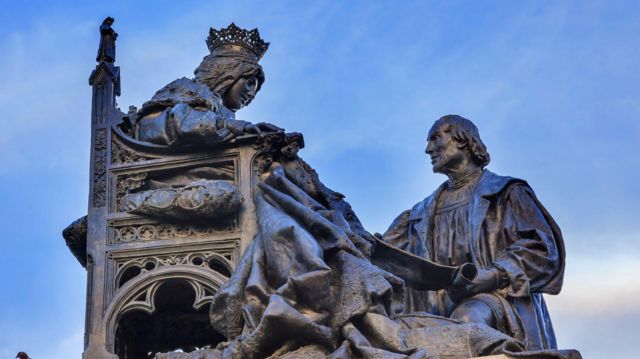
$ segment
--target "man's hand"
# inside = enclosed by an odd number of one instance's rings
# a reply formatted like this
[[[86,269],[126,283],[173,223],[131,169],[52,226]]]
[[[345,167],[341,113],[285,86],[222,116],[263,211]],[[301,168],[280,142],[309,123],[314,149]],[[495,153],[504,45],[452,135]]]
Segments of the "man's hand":
[[[461,300],[472,296],[479,293],[488,293],[499,289],[501,273],[499,269],[495,268],[487,269],[478,268],[477,276],[470,282],[452,286],[449,291],[453,300],[457,302]]]

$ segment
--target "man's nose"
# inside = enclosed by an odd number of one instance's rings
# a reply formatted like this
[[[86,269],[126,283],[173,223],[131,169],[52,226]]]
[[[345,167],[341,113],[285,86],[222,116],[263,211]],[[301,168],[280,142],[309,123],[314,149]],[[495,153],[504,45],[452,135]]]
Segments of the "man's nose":
[[[433,146],[431,142],[428,142],[427,147],[426,145],[425,153],[429,155],[433,152]]]

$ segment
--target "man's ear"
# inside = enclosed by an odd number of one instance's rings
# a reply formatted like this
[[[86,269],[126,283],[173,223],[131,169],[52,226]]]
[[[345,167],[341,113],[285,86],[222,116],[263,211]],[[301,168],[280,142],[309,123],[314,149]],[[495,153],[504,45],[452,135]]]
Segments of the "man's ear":
[[[467,141],[462,140],[458,140],[453,138],[452,139],[456,145],[456,147],[459,149],[463,149],[461,148],[467,147]]]

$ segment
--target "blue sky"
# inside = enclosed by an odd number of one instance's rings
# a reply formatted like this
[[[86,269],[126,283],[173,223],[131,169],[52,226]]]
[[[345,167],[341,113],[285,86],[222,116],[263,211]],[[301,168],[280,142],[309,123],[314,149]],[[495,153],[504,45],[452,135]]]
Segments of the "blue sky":
[[[640,166],[638,147],[640,140],[640,45],[640,3],[633,1],[353,1],[349,2],[183,1],[75,3],[36,1],[4,4],[0,17],[0,220],[4,248],[0,253],[0,357],[12,357],[22,349],[36,359],[80,357],[84,327],[85,273],[66,248],[59,232],[69,223],[86,212],[88,196],[89,137],[91,92],[87,80],[95,64],[99,24],[106,15],[116,18],[117,62],[122,72],[121,109],[141,104],[166,83],[183,76],[189,77],[207,51],[204,41],[211,26],[220,28],[233,21],[245,28],[257,27],[271,46],[262,61],[267,81],[250,107],[237,112],[240,119],[256,122],[270,122],[305,135],[306,147],[301,153],[328,186],[344,194],[368,230],[382,232],[397,214],[431,193],[444,178],[431,173],[424,151],[427,130],[438,117],[452,112],[474,120],[493,158],[489,168],[499,173],[526,179],[563,229],[568,255],[564,291],[548,300],[560,347],[580,349],[585,357],[633,357],[637,351],[640,285],[635,273],[640,272],[640,231],[637,220],[640,194],[636,184]]]

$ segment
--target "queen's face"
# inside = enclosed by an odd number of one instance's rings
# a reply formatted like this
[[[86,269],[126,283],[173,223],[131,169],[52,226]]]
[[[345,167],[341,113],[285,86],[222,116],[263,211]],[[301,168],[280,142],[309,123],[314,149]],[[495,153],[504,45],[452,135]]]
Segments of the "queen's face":
[[[459,148],[458,144],[452,137],[445,123],[433,126],[429,132],[427,147],[425,151],[430,158],[434,174],[435,173],[441,173],[446,174],[463,162],[465,154],[463,150]]]
[[[252,76],[248,77],[241,77],[232,85],[226,91],[222,98],[224,106],[233,111],[235,111],[249,104],[253,99],[255,97],[258,85],[258,80],[256,76]]]

